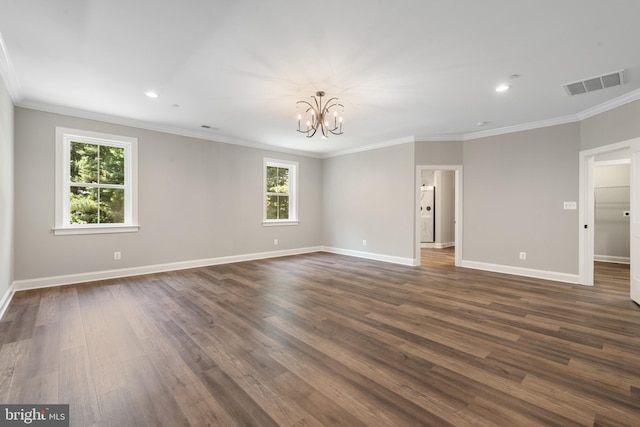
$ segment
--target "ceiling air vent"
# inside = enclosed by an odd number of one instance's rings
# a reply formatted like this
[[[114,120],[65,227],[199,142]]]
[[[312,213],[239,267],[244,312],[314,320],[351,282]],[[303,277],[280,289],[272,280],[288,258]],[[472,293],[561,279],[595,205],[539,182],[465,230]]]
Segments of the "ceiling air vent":
[[[574,96],[580,94],[620,85],[624,84],[624,70],[592,78],[585,80],[567,84],[563,86],[569,96]]]

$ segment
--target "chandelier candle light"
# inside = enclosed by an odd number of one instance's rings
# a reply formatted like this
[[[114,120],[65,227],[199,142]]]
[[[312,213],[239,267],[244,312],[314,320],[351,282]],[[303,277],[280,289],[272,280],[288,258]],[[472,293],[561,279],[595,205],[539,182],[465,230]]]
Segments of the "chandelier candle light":
[[[298,114],[298,127],[297,132],[306,133],[307,138],[313,137],[320,128],[323,140],[327,138],[329,133],[336,135],[342,135],[342,124],[343,120],[342,115],[338,116],[338,112],[342,113],[344,110],[344,106],[337,102],[338,98],[331,98],[322,105],[322,97],[326,95],[324,91],[318,91],[315,96],[311,96],[314,102],[315,106],[306,101],[298,101],[296,104],[299,109],[300,103],[307,107],[305,111],[307,117],[306,124],[306,129],[301,128],[302,114]]]

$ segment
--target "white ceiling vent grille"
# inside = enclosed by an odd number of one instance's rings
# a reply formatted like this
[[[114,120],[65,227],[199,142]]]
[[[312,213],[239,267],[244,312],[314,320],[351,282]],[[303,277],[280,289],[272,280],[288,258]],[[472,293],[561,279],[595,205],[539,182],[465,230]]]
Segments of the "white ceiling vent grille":
[[[563,86],[569,96],[573,96],[602,89],[624,84],[624,70],[622,70],[617,72],[592,78],[585,80],[567,84]]]

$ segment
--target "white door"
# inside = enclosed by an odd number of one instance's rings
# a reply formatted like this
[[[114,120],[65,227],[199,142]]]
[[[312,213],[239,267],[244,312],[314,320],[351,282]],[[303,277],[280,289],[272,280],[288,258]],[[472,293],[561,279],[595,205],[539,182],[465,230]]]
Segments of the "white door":
[[[631,224],[631,253],[631,276],[630,291],[631,299],[640,305],[640,141],[635,141],[631,148],[631,218],[630,220]]]

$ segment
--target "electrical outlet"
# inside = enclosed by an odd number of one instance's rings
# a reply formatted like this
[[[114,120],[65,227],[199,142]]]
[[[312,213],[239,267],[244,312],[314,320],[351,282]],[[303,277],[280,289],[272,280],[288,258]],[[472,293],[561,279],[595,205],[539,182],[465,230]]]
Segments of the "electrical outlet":
[[[576,210],[577,208],[577,202],[573,201],[563,202],[563,209],[566,210]]]
[[[274,239],[274,245],[278,245],[279,243],[278,239],[276,239],[278,238]]]
[[[367,245],[367,241],[365,240],[363,240],[362,243],[363,246],[366,246]]]
[[[526,260],[526,252],[520,252],[519,255],[520,260]]]
[[[121,252],[117,251],[113,253],[113,259],[116,260],[120,260],[121,258]]]

